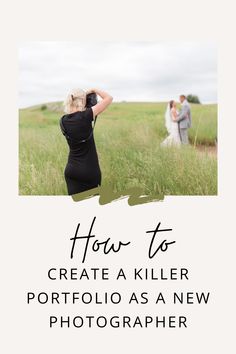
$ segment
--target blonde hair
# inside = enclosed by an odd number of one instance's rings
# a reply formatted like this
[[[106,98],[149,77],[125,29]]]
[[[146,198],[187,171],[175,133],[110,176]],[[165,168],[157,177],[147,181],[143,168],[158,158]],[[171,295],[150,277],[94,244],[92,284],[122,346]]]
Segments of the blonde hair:
[[[81,111],[85,110],[86,100],[86,92],[83,90],[79,88],[75,88],[77,89],[72,89],[67,96],[63,104],[64,108],[64,112],[68,114],[72,112],[75,109],[79,111]]]

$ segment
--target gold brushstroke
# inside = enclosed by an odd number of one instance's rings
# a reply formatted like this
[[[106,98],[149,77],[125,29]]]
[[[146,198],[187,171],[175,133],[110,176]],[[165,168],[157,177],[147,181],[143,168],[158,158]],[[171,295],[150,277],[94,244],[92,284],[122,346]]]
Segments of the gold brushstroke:
[[[141,188],[135,187],[127,189],[122,192],[114,192],[111,188],[107,187],[97,187],[84,192],[79,193],[72,195],[73,200],[76,202],[85,200],[99,195],[99,204],[102,205],[108,204],[114,201],[120,200],[128,197],[128,204],[131,206],[157,201],[161,201],[164,199],[164,195],[154,196],[156,197],[150,196],[145,196]]]

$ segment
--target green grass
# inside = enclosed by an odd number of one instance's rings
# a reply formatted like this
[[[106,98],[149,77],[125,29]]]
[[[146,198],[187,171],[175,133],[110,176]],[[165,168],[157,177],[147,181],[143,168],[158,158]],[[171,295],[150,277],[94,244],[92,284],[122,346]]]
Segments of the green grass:
[[[95,131],[95,138],[103,177],[102,186],[108,186],[115,192],[120,192],[131,187],[141,187],[144,194],[155,196],[164,195],[217,195],[217,161],[216,156],[205,152],[200,152],[192,146],[177,148],[161,148],[160,143],[167,135],[164,123],[164,114],[167,103],[113,103],[98,119]],[[47,109],[41,110],[39,106],[20,110],[20,135],[19,194],[24,195],[62,195],[67,194],[64,178],[64,168],[67,161],[68,149],[67,144],[59,129],[59,119],[63,113],[53,111],[50,107],[61,107],[57,105],[47,104]],[[192,105],[193,126],[189,131],[190,139],[193,146],[201,144],[207,146],[214,145],[217,135],[217,105]]]

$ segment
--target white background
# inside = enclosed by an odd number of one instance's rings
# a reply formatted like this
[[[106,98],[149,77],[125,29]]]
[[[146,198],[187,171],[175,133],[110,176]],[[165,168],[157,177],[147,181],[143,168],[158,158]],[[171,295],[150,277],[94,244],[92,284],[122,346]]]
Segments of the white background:
[[[67,352],[138,353],[149,352],[176,353],[235,353],[234,334],[234,276],[233,269],[235,238],[234,224],[235,208],[234,198],[235,194],[235,75],[234,14],[233,1],[225,1],[221,6],[212,1],[181,1],[173,2],[141,1],[59,2],[53,1],[45,2],[22,1],[17,3],[7,2],[1,21],[2,50],[1,59],[1,178],[1,272],[2,276],[1,297],[1,353],[63,353]],[[129,207],[125,200],[100,207],[96,198],[80,203],[73,203],[70,197],[18,197],[18,168],[17,53],[18,42],[25,40],[144,40],[213,40],[218,43],[219,51],[218,93],[219,99],[219,197],[170,197],[162,203],[153,203],[141,206]],[[211,291],[211,303],[207,306],[177,307],[175,312],[188,311],[191,320],[188,330],[169,329],[103,330],[49,329],[47,319],[52,308],[39,306],[30,307],[25,304],[25,292],[31,290],[47,290],[51,286],[46,279],[45,272],[53,264],[70,266],[68,242],[78,221],[87,226],[96,214],[98,222],[97,233],[102,238],[107,235],[124,240],[131,239],[137,246],[115,257],[93,257],[91,262],[95,264],[145,264],[144,248],[141,239],[145,237],[145,231],[161,221],[165,227],[173,227],[173,236],[177,242],[169,252],[149,264],[159,266],[184,266],[189,268],[191,273],[190,290]],[[75,310],[61,307],[62,312]],[[61,283],[57,283],[54,290],[59,290]],[[154,313],[159,311],[154,308],[149,311]],[[124,308],[120,312],[126,312],[130,308]],[[173,311],[167,308],[166,313]],[[111,288],[117,286],[110,283]]]

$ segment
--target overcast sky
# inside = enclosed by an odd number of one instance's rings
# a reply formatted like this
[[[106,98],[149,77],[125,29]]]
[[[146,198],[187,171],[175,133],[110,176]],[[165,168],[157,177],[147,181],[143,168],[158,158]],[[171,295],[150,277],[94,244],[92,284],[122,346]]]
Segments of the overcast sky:
[[[76,87],[86,89],[97,87],[109,92],[113,96],[115,101],[165,101],[178,98],[179,94],[197,94],[203,103],[212,102],[217,102],[217,54],[216,45],[211,43],[187,42],[98,42],[26,42],[20,44],[19,51],[19,104],[20,108],[42,103],[63,100],[69,90]]]

